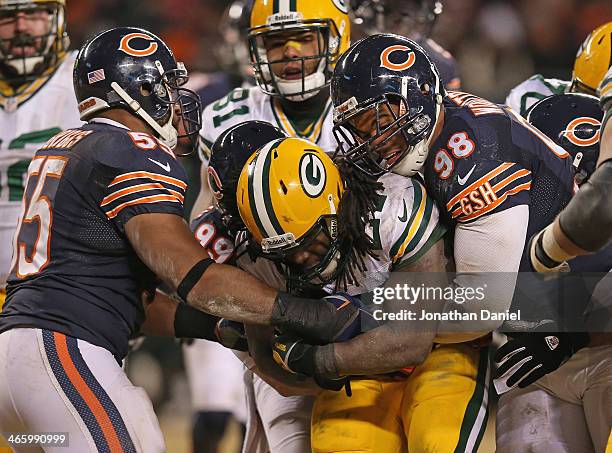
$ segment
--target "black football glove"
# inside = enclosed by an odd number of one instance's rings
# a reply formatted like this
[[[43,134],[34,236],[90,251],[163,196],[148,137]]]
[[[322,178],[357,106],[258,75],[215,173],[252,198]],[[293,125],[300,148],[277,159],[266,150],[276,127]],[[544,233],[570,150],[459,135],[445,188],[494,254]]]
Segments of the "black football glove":
[[[215,329],[215,334],[218,339],[220,344],[230,349],[247,352],[248,350],[248,344],[243,324],[242,323],[221,318],[216,324]]]
[[[346,387],[348,394],[350,391],[348,385],[349,381],[349,377],[331,378],[323,376],[316,371],[315,360],[315,356],[318,346],[305,343],[301,340],[291,335],[285,334],[275,336],[272,345],[273,353],[273,357],[276,362],[287,371],[293,373],[313,378],[319,387],[328,390],[338,391]]]
[[[496,372],[495,378],[505,382],[507,387],[514,387],[517,383],[520,388],[526,387],[545,375],[557,369],[577,351],[588,344],[589,338],[588,333],[549,333],[533,332],[521,335],[509,341],[498,349],[495,356],[495,362],[500,364]]]

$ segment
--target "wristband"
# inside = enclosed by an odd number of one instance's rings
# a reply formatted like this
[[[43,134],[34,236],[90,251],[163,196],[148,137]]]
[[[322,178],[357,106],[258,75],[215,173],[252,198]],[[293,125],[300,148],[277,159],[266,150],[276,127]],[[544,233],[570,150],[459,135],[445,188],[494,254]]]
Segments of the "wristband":
[[[181,302],[177,305],[174,321],[174,329],[175,337],[180,338],[198,338],[205,339],[216,342],[220,342],[215,333],[215,328],[218,322],[221,318],[208,314],[191,306],[186,303]]]
[[[542,249],[547,256],[558,264],[566,261],[574,257],[567,253],[558,243],[554,235],[553,227],[554,223],[546,227],[543,232],[539,239],[541,241]]]
[[[176,291],[179,297],[185,302],[187,302],[187,297],[189,293],[200,279],[209,266],[215,262],[209,258],[205,258],[200,261],[193,266],[187,273],[182,280],[178,286]]]

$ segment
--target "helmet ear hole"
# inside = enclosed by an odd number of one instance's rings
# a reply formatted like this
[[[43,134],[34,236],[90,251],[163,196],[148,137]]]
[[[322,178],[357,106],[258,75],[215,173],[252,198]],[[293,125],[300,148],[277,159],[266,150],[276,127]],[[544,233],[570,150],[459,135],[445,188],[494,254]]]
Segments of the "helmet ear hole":
[[[281,191],[282,190],[285,196],[286,194],[287,196],[288,190],[283,180],[280,180]]]
[[[152,92],[153,94],[153,89],[152,85],[148,82],[146,82],[140,86],[140,91],[141,95],[146,97],[151,96]]]

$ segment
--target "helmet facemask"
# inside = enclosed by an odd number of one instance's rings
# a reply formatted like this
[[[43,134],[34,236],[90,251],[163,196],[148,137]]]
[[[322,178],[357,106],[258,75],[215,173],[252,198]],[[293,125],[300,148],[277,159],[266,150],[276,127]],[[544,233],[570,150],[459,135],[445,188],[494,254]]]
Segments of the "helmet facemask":
[[[344,158],[363,172],[375,177],[387,172],[399,170],[406,176],[414,175],[423,165],[427,156],[431,136],[435,125],[421,107],[410,109],[411,102],[404,96],[391,93],[386,93],[378,97],[360,104],[353,98],[336,108],[334,114],[334,134],[339,144],[336,154],[341,153]],[[391,148],[398,135],[402,138],[400,150]],[[420,105],[414,101],[411,105]],[[365,134],[364,129],[371,131]]]
[[[329,85],[333,65],[339,56],[341,34],[337,28],[335,22],[329,19],[299,20],[299,13],[293,13],[297,16],[292,20],[252,28],[249,33],[249,49],[257,83],[264,93],[298,102],[311,98],[321,91],[321,89]],[[268,59],[268,49],[269,43],[277,41],[294,41],[286,36],[290,34],[297,36],[314,31],[314,39],[317,45],[317,51],[312,55],[293,58]],[[275,74],[272,66],[298,62],[300,67],[295,69],[295,75],[300,74],[299,78],[292,79],[284,78]],[[313,71],[309,71],[312,62],[316,63]],[[297,42],[296,46],[302,46]]]
[[[568,91],[572,93],[578,93],[587,94],[592,96],[596,96],[596,90],[592,88],[581,82],[578,78],[574,77],[571,83],[570,87]]]
[[[22,2],[14,5],[4,6],[0,9],[0,22],[10,22],[16,20],[16,15],[20,13],[26,13],[26,20],[35,20],[27,17],[44,12],[48,13],[47,22],[47,31],[39,35],[29,35],[20,33],[9,39],[0,39],[0,70],[3,74],[3,78],[13,85],[19,85],[35,79],[48,68],[55,65],[59,57],[65,52],[68,45],[68,39],[64,31],[65,13],[63,4],[53,2],[45,3],[30,3]],[[14,49],[18,48],[22,49],[27,46],[35,48],[35,53],[31,55],[14,53]]]
[[[268,244],[273,243],[275,238],[262,241],[261,247],[263,256],[280,264],[279,268],[286,280],[288,287],[293,289],[302,288],[320,288],[336,280],[342,272],[344,255],[341,251],[340,242],[338,238],[338,220],[336,214],[321,215],[316,223],[298,240],[288,237],[284,238],[285,245],[277,248],[269,247]],[[308,250],[316,241],[320,240],[322,233],[328,242],[327,250],[321,257],[319,262],[308,267],[297,263],[292,259],[297,253]],[[294,236],[290,233],[284,236]]]

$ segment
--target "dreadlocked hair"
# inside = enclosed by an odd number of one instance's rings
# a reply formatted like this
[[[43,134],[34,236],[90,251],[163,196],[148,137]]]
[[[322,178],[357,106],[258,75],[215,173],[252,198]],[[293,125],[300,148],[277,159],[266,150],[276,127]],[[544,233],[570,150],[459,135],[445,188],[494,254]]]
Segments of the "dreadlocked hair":
[[[336,289],[341,288],[345,290],[349,284],[359,286],[355,273],[365,271],[366,267],[364,259],[368,255],[377,260],[379,259],[375,252],[375,244],[373,238],[367,234],[367,225],[373,219],[376,209],[377,191],[385,189],[383,184],[374,177],[365,174],[345,159],[340,159],[336,163],[345,185],[345,189],[338,210],[338,222],[339,226],[338,241],[345,256],[342,257],[342,269],[336,283]]]

